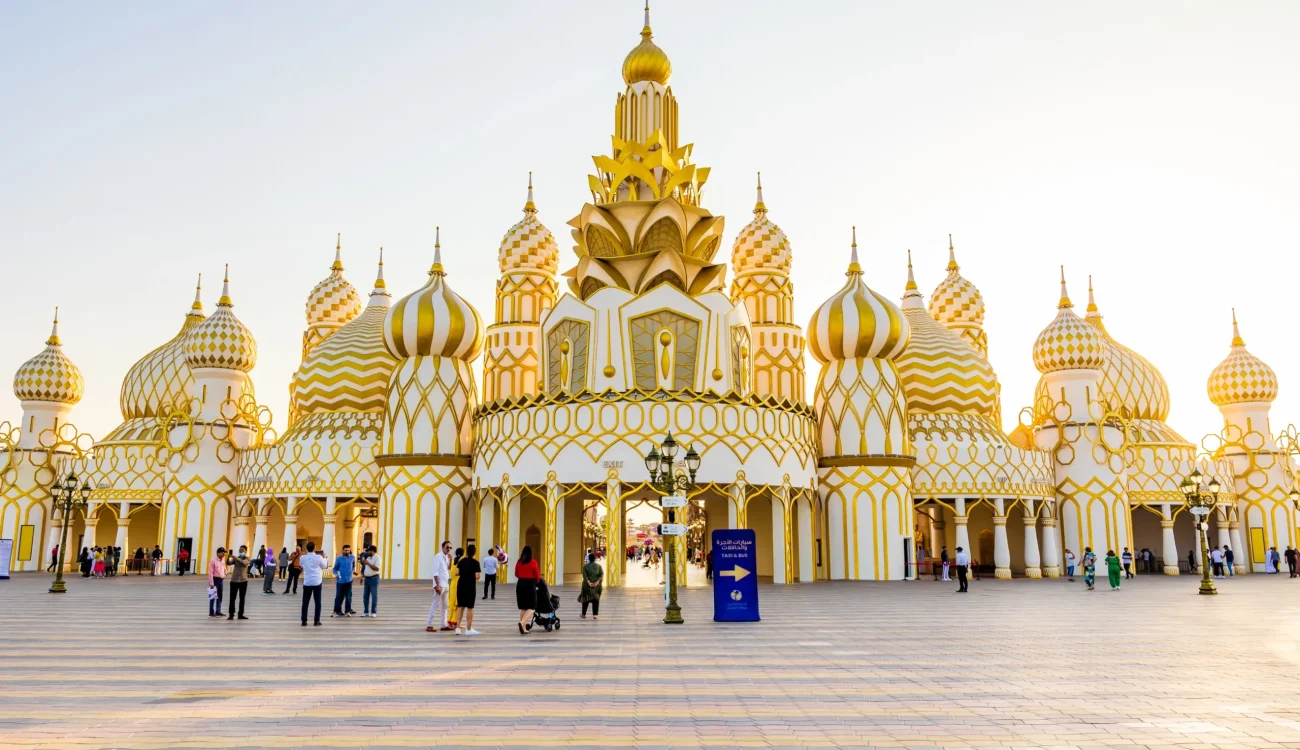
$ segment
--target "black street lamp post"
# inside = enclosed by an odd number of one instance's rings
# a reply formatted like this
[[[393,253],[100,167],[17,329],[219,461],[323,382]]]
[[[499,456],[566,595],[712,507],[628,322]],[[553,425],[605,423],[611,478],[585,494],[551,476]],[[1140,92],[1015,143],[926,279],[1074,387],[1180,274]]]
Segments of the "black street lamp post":
[[[50,486],[54,509],[62,512],[62,528],[56,564],[56,576],[48,593],[67,593],[63,578],[63,572],[66,555],[66,547],[69,520],[73,511],[77,509],[83,510],[87,507],[92,490],[88,482],[79,485],[75,473],[68,473],[62,484],[57,480]]]
[[[643,459],[650,476],[651,484],[666,497],[674,496],[677,490],[684,491],[693,486],[701,460],[693,446],[689,447],[684,459],[689,477],[674,474],[674,463],[679,447],[670,432],[661,445],[653,448]],[[669,597],[663,622],[667,624],[684,624],[677,598],[677,539],[666,544],[667,556]],[[676,507],[664,507],[667,523],[676,525]]]

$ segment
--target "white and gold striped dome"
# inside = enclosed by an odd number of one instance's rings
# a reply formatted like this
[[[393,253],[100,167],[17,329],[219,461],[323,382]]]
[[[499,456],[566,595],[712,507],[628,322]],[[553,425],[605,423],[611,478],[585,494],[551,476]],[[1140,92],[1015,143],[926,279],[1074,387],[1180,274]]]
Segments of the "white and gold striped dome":
[[[359,295],[353,285],[342,276],[344,268],[341,259],[341,233],[336,240],[336,255],[329,275],[315,286],[309,295],[305,308],[308,326],[342,326],[361,314],[362,304]]]
[[[257,356],[256,342],[250,331],[233,313],[233,303],[229,295],[228,266],[227,268],[222,293],[215,312],[188,332],[184,341],[184,356],[189,368],[207,368],[228,369],[250,372],[255,365]]]
[[[435,244],[435,258],[425,285],[397,302],[388,311],[384,327],[385,346],[392,355],[400,359],[434,355],[471,361],[478,356],[483,344],[483,324],[477,311],[445,283],[445,272],[441,262],[440,227]]]
[[[385,287],[381,249],[378,274],[366,308],[362,313],[314,348],[301,365],[294,379],[294,400],[299,414],[304,415],[343,411],[364,412],[382,412],[385,404],[387,385],[396,361],[386,348],[384,341],[384,323],[390,304],[390,296]]]
[[[733,273],[738,277],[748,273],[771,273],[790,274],[792,251],[789,241],[781,229],[768,218],[767,208],[763,200],[761,178],[759,173],[754,219],[741,229],[733,245],[732,258]]]
[[[932,294],[929,305],[929,313],[937,321],[945,326],[957,324],[982,325],[985,313],[984,301],[977,287],[960,274],[960,269],[955,259],[951,233],[949,239],[949,261],[947,267],[947,276],[937,285]]]
[[[537,219],[537,209],[533,200],[532,175],[530,171],[527,197],[523,218],[509,229],[500,243],[498,254],[500,269],[503,273],[518,270],[538,270],[553,276],[558,271],[559,255],[558,246],[551,232]]]
[[[56,307],[52,329],[44,350],[21,365],[15,373],[13,383],[14,396],[21,401],[41,401],[74,404],[80,401],[84,393],[84,379],[80,370],[62,351],[58,330],[58,311]]]
[[[810,352],[821,363],[859,358],[894,359],[906,348],[910,333],[908,320],[892,302],[871,290],[863,280],[857,254],[856,233],[855,227],[851,258],[845,285],[827,300],[814,312],[807,329],[807,339]]]
[[[914,278],[909,250],[908,280],[901,308],[910,325],[910,338],[906,348],[895,360],[903,386],[909,412],[974,414],[993,417],[998,405],[998,383],[992,366],[982,355],[953,332],[933,319],[927,311]]]
[[[144,356],[131,367],[124,378],[120,393],[120,407],[124,420],[154,417],[170,405],[186,404],[193,396],[194,380],[184,356],[184,342],[188,332],[205,319],[201,301],[201,274],[193,302],[183,321],[181,329],[169,340]]]
[[[1089,297],[1085,320],[1103,335],[1106,359],[1102,368],[1102,392],[1119,400],[1113,405],[1123,410],[1128,418],[1135,419],[1166,420],[1170,409],[1170,398],[1168,386],[1162,374],[1149,360],[1115,340],[1106,329],[1095,301],[1091,277],[1089,277]]]
[[[1033,358],[1036,368],[1043,374],[1056,371],[1076,369],[1102,369],[1106,360],[1105,339],[1098,330],[1075,314],[1067,292],[1064,272],[1062,267],[1061,292],[1057,315],[1051,323],[1037,335],[1033,348]]]
[[[1230,353],[1211,373],[1207,382],[1207,390],[1210,399],[1217,407],[1241,403],[1272,402],[1278,394],[1278,379],[1271,367],[1248,351],[1239,331],[1234,308],[1233,313],[1233,336]]]

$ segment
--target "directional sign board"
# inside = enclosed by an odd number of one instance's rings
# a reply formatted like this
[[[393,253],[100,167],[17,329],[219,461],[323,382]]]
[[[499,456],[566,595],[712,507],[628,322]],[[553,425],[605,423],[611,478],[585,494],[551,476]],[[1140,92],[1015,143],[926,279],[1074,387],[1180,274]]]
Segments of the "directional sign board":
[[[714,620],[725,622],[759,621],[756,545],[756,533],[749,529],[717,529],[712,532],[711,547],[713,571],[714,605]]]
[[[683,496],[669,496],[661,498],[660,503],[663,508],[678,508],[685,507],[687,503],[687,499]]]
[[[672,523],[666,523],[661,525],[661,533],[666,536],[683,535],[686,533],[686,527],[684,524]]]

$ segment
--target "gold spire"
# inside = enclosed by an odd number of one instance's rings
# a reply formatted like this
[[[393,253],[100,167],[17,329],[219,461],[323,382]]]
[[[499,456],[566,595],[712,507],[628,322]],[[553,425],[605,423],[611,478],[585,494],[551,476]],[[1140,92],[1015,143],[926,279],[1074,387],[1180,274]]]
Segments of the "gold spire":
[[[652,32],[650,22],[649,0],[646,0],[644,7],[644,22],[641,34],[643,39],[648,39],[652,38]]]
[[[202,317],[203,309],[201,298],[202,289],[201,285],[202,275],[203,274],[199,273],[195,291],[195,297],[190,310],[189,315]]]
[[[228,264],[225,264],[225,271],[223,279],[223,283],[222,294],[217,304],[218,307],[233,307],[233,303],[229,295],[229,283]]]
[[[525,214],[537,213],[537,208],[534,202],[532,173],[530,170],[529,174],[527,198],[524,208]]]
[[[429,276],[438,275],[446,275],[442,264],[440,242],[440,226],[435,228],[435,250],[433,263],[429,272]]]
[[[333,263],[331,267],[331,271],[342,272],[344,269],[341,259],[341,233],[338,233],[336,237],[336,255]]]
[[[1058,306],[1058,309],[1063,309],[1072,308],[1073,305],[1068,296],[1063,264],[1060,268],[1061,272],[1060,289],[1060,298]]]
[[[768,211],[763,199],[761,179],[761,172],[757,172],[757,194],[756,203],[753,212],[756,215],[763,214]]]
[[[1238,324],[1235,313],[1235,306],[1232,310],[1233,336],[1231,344],[1234,347],[1244,347],[1245,343],[1239,332]]]
[[[908,261],[907,265],[908,275],[905,291],[909,292],[918,291],[918,287],[914,278],[911,252],[909,248],[907,251]]]
[[[1092,278],[1091,273],[1088,277],[1088,303],[1086,311],[1089,315],[1094,315],[1100,313],[1095,302]]]
[[[384,278],[383,246],[379,247],[379,256],[376,280],[375,279],[374,290],[386,290],[386,284]]]
[[[61,342],[58,333],[58,313],[59,309],[57,305],[55,309],[53,322],[50,336],[45,343],[51,346],[60,346]]]
[[[949,261],[946,269],[951,273],[955,273],[959,271],[959,267],[955,259],[955,252],[951,233],[949,233]]]
[[[622,71],[623,77],[627,85],[645,81],[652,81],[665,86],[671,74],[671,64],[666,54],[652,40],[653,35],[650,23],[648,1],[645,7],[644,25],[641,34],[641,42],[629,52],[624,61]]]
[[[856,238],[856,227],[855,224],[852,228],[851,258],[846,275],[860,275],[862,272],[859,262]]]

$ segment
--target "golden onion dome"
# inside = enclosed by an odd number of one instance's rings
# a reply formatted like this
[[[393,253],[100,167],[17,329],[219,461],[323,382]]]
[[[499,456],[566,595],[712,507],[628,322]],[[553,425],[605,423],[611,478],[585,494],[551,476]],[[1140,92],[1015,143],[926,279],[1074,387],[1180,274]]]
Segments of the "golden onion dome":
[[[1245,343],[1240,335],[1234,309],[1233,314],[1233,336],[1230,353],[1211,373],[1207,382],[1207,390],[1210,399],[1217,407],[1241,403],[1272,402],[1278,394],[1278,380],[1272,368],[1247,350]]]
[[[1100,332],[1073,312],[1073,305],[1068,296],[1064,274],[1062,266],[1061,292],[1057,316],[1036,338],[1033,348],[1033,358],[1036,368],[1043,374],[1056,371],[1076,369],[1101,369],[1105,362],[1105,347],[1104,338]]]
[[[733,246],[732,257],[733,271],[737,277],[751,273],[771,273],[790,274],[792,251],[789,241],[779,226],[769,220],[763,199],[760,173],[758,178],[757,195],[753,220],[740,230]]]
[[[124,419],[155,417],[170,405],[186,404],[193,396],[194,380],[184,356],[184,341],[189,331],[205,319],[201,299],[201,274],[193,302],[183,321],[181,328],[171,339],[148,353],[133,365],[124,377],[120,393],[120,408]]]
[[[937,321],[945,326],[958,325],[982,325],[985,313],[985,305],[981,294],[976,286],[961,275],[950,234],[949,239],[949,260],[947,268],[947,276],[934,288],[929,305],[929,313]]]
[[[808,346],[814,357],[822,364],[858,358],[894,359],[906,348],[910,333],[909,321],[892,302],[871,290],[862,279],[862,272],[858,260],[855,228],[846,284],[814,312],[807,329]]]
[[[998,382],[992,366],[981,354],[956,334],[933,319],[927,311],[914,279],[909,250],[908,281],[902,303],[902,311],[908,321],[911,333],[906,349],[895,359],[910,412],[974,414],[993,417],[998,405]]]
[[[228,369],[249,372],[255,366],[257,355],[256,342],[251,332],[233,313],[233,303],[229,295],[228,266],[227,267],[221,297],[213,314],[189,330],[184,339],[183,349],[186,362],[190,368],[207,368]]]
[[[417,356],[441,356],[471,361],[479,355],[483,341],[483,324],[477,311],[445,283],[445,272],[441,262],[440,233],[439,227],[435,248],[435,258],[425,285],[400,300],[389,309],[385,322],[384,335],[385,345],[390,354],[401,360]]]
[[[532,175],[530,171],[527,198],[523,211],[523,218],[509,229],[501,241],[498,253],[500,269],[503,273],[518,270],[537,270],[552,276],[557,272],[559,260],[559,248],[551,232],[537,219],[537,209],[533,200]]]
[[[336,255],[329,275],[315,286],[310,293],[305,306],[308,327],[320,326],[333,327],[344,325],[361,313],[362,307],[359,295],[354,287],[343,276],[344,267],[341,261],[341,233],[336,240]]]
[[[58,330],[58,308],[56,307],[52,329],[44,350],[21,365],[15,373],[13,384],[14,395],[21,401],[41,401],[74,404],[81,400],[84,393],[84,379],[80,370],[62,351]]]
[[[381,413],[385,407],[388,381],[396,362],[384,345],[384,324],[390,304],[390,296],[385,287],[381,249],[378,274],[366,308],[362,313],[314,348],[303,361],[294,379],[294,402],[300,415],[344,411]]]
[[[1084,319],[1102,334],[1104,340],[1105,360],[1102,369],[1101,391],[1117,399],[1117,406],[1128,418],[1164,421],[1167,417],[1170,409],[1170,398],[1168,386],[1162,374],[1149,360],[1115,340],[1106,329],[1096,304],[1090,275],[1089,280],[1089,300]]]
[[[648,2],[645,8],[645,18],[641,36],[641,42],[628,53],[623,63],[622,70],[623,79],[628,86],[639,82],[652,81],[661,85],[666,85],[671,74],[671,63],[665,52],[652,41]]]

